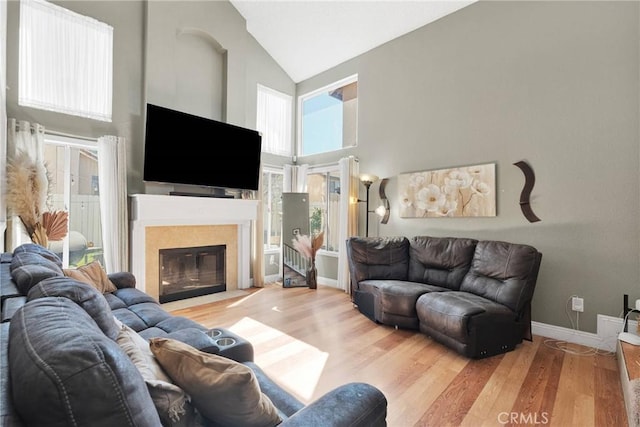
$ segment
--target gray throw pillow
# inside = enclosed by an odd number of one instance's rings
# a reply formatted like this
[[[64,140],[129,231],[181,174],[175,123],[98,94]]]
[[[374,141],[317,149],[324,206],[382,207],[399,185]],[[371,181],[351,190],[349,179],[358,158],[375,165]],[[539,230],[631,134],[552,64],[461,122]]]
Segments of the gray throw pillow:
[[[138,369],[146,383],[150,394],[164,427],[194,427],[200,424],[198,420],[198,415],[190,402],[190,397],[179,386],[175,385],[159,364],[149,348],[149,343],[131,328],[116,319],[116,323],[122,325],[116,340],[117,343],[127,355]]]

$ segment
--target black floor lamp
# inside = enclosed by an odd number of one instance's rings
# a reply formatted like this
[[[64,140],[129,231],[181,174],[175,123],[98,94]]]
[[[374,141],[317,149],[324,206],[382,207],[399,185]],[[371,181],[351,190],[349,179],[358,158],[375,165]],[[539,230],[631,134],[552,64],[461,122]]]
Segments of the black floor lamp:
[[[368,237],[369,218],[369,214],[374,211],[369,211],[369,192],[371,184],[379,179],[376,175],[368,174],[360,174],[360,180],[366,188],[366,200],[365,198],[366,206],[366,221],[365,236]]]

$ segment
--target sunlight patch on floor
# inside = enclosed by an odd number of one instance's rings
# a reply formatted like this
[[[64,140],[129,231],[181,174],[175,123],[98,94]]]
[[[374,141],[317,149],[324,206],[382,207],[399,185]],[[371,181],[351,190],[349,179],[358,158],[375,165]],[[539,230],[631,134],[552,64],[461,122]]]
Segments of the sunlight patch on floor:
[[[269,326],[250,318],[245,317],[233,325],[229,329],[251,342],[254,347],[255,361],[268,375],[291,393],[301,400],[309,402],[313,395],[328,359],[329,354]]]
[[[240,305],[247,301],[251,298],[258,295],[259,293],[263,291],[263,289],[261,289],[261,290],[253,292],[249,294],[245,297],[228,305],[227,308],[232,308]]]

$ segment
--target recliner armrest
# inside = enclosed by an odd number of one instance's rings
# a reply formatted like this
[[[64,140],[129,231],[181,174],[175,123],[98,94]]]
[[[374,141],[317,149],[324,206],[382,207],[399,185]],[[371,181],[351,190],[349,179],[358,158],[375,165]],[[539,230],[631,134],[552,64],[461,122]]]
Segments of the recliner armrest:
[[[128,272],[118,272],[109,274],[108,275],[109,280],[119,289],[126,288],[135,288],[136,282],[136,278],[132,273]]]
[[[220,348],[215,343],[204,331],[194,328],[186,328],[172,332],[166,335],[166,338],[174,339],[185,343],[201,351],[213,354],[220,354]]]
[[[279,425],[281,427],[293,426],[354,427],[369,427],[386,426],[387,400],[383,393],[372,385],[364,383],[347,383],[327,393],[294,414]]]

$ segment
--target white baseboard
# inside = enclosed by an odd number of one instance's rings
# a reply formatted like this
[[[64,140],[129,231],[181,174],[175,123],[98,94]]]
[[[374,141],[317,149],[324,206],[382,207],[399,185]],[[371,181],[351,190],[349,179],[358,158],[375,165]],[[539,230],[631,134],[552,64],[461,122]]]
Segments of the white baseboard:
[[[329,286],[333,287],[338,288],[338,283],[336,279],[331,279],[324,277],[320,277],[319,275],[318,279],[318,283]],[[282,281],[282,276],[280,275],[272,275],[264,277],[265,283],[280,282]]]
[[[318,277],[318,283],[320,283],[323,285],[331,286],[332,287],[338,288],[338,283],[336,279],[331,279],[324,277]]]
[[[264,280],[264,284],[265,283],[282,282],[282,275],[276,274],[273,275],[271,275],[265,276]]]
[[[597,314],[597,334],[532,321],[532,334],[541,336],[595,348],[602,350],[616,352],[617,339],[618,335],[623,329],[623,319],[615,317]],[[634,331],[637,327],[637,321],[628,321],[628,327],[630,331]]]

